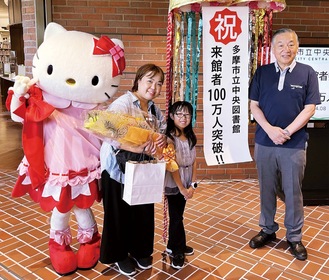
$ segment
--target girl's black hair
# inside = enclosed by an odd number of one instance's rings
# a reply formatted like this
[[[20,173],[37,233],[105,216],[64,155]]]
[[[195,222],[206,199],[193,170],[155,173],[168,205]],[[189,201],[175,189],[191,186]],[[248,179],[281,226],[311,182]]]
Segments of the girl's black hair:
[[[169,107],[167,122],[166,136],[173,140],[174,140],[173,134],[175,136],[180,136],[184,132],[185,135],[188,140],[190,148],[191,149],[196,145],[197,141],[197,139],[192,127],[193,109],[191,103],[190,103],[186,101],[177,101]],[[191,120],[190,124],[186,127],[185,127],[183,132],[178,128],[175,125],[173,118],[171,118],[170,115],[174,116],[177,111],[180,111],[186,107],[188,111],[191,116]]]

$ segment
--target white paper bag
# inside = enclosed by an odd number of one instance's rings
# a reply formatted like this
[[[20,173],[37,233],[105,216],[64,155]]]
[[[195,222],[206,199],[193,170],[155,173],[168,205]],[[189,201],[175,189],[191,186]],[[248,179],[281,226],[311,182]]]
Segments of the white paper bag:
[[[164,188],[164,182],[166,166],[166,162],[159,161],[154,163],[152,162],[127,162],[125,168],[125,179],[123,196],[123,200],[127,202],[130,205],[135,205],[155,203],[161,202]]]

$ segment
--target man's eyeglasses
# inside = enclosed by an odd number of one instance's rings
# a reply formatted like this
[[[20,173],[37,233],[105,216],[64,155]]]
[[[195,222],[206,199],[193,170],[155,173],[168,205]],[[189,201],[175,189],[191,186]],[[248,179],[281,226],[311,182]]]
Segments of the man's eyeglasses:
[[[187,114],[181,113],[175,113],[176,116],[180,119],[184,117],[187,119],[191,118],[191,114],[185,113]]]

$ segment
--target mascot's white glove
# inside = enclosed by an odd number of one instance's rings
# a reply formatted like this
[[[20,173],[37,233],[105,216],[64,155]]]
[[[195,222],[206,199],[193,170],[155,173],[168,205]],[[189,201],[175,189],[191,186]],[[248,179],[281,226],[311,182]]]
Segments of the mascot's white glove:
[[[9,90],[13,90],[14,94],[10,105],[11,116],[12,120],[18,122],[22,122],[23,120],[22,118],[13,113],[14,111],[24,103],[24,99],[21,99],[22,96],[26,99],[30,98],[28,93],[27,93],[30,87],[37,82],[37,79],[30,79],[29,77],[23,76],[16,76],[15,78],[15,82],[13,86],[9,88]]]
[[[12,89],[13,89],[14,93],[14,94],[18,99],[23,96],[27,99],[29,98],[29,94],[27,93],[32,84],[30,78],[25,76],[16,76],[15,78],[15,82]]]

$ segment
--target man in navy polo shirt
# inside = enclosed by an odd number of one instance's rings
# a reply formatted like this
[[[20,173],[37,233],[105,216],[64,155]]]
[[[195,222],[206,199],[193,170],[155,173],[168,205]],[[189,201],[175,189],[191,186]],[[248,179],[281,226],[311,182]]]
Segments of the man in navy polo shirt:
[[[303,200],[301,188],[306,162],[306,151],[308,136],[306,125],[315,112],[316,104],[320,104],[320,98],[317,74],[310,66],[294,61],[299,45],[297,34],[292,29],[284,28],[273,33],[271,48],[277,62],[258,67],[254,75],[249,89],[250,107],[251,111],[257,123],[255,138],[255,149],[254,156],[257,167],[260,189],[260,206],[261,210],[259,224],[262,229],[257,235],[250,240],[249,244],[251,248],[259,248],[276,239],[276,232],[280,226],[274,221],[277,204],[277,195],[281,190],[284,194],[283,199],[286,205],[284,223],[286,230],[286,239],[293,255],[300,260],[307,260],[307,252],[302,242],[302,229],[304,222]]]

